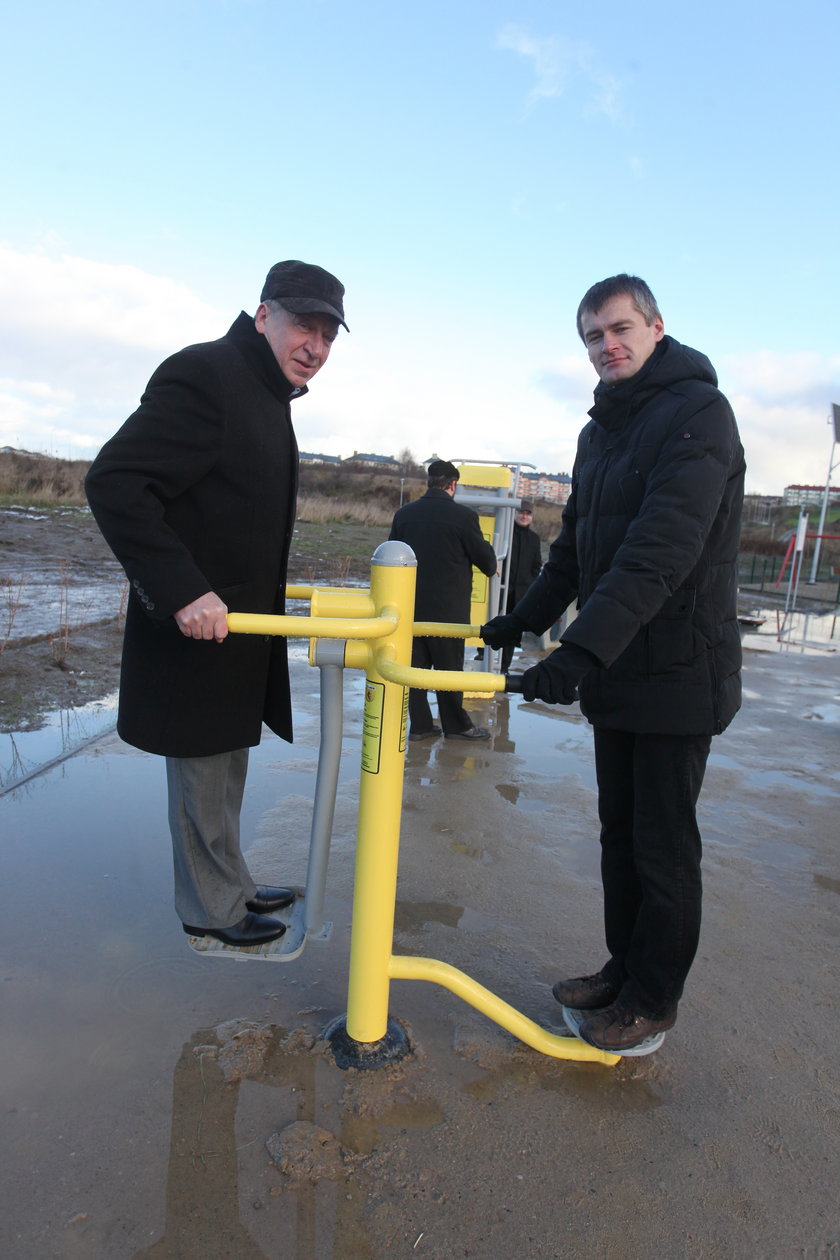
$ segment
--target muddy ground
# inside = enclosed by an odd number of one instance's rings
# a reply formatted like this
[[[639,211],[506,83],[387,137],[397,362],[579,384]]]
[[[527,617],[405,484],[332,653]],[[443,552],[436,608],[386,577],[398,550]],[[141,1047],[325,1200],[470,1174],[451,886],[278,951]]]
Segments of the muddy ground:
[[[109,735],[0,799],[5,894],[0,922],[4,1008],[0,1075],[5,1173],[0,1206],[1,1253],[13,1260],[257,1260],[392,1260],[521,1257],[525,1260],[619,1260],[652,1254],[674,1260],[838,1260],[840,1160],[838,758],[840,702],[836,653],[773,652],[765,641],[745,653],[745,707],[730,730],[714,742],[700,809],[705,851],[705,912],[702,942],[676,1025],[658,1054],[610,1068],[546,1057],[526,1047],[447,991],[423,982],[393,982],[390,1011],[407,1029],[413,1052],[402,1062],[371,1072],[341,1071],[321,1037],[328,1022],[345,1011],[362,723],[360,674],[346,676],[345,734],[326,902],[333,935],[288,965],[211,959],[191,952],[173,912],[161,767]],[[551,983],[602,963],[595,793],[590,731],[578,712],[502,697],[470,706],[493,731],[493,743],[477,748],[440,741],[408,746],[394,952],[444,959],[548,1029],[559,1028]],[[300,646],[292,654],[297,739],[291,748],[268,737],[253,755],[243,822],[251,870],[264,882],[302,882],[319,736],[317,679]]]

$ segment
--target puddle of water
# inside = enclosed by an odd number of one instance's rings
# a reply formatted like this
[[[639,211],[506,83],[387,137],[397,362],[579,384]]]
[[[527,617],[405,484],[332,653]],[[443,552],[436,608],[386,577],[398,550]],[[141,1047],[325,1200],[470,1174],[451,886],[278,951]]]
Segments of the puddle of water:
[[[7,605],[10,598],[17,602],[14,610],[0,606],[0,617],[6,630],[11,623],[10,641],[19,639],[56,633],[60,627],[67,626],[74,630],[90,623],[117,617],[121,610],[125,580],[115,577],[98,579],[85,576],[83,583],[63,582],[57,570],[46,568],[36,577],[19,576],[19,587],[14,586],[14,574],[11,578],[13,585],[4,591]]]
[[[417,932],[432,922],[455,928],[459,925],[464,911],[464,907],[440,902],[410,902],[397,899],[395,910],[394,930],[402,932]]]
[[[498,920],[492,916],[481,913],[467,906],[461,906],[440,902],[410,902],[397,900],[395,910],[395,930],[402,932],[417,932],[425,928],[431,923],[438,923],[447,927],[458,928],[467,932],[491,932],[498,927]]]
[[[822,654],[827,651],[840,651],[840,616],[836,612],[816,614],[795,611],[785,614],[783,609],[773,608],[758,610],[753,616],[763,619],[763,624],[755,632],[749,631],[744,634],[742,640],[744,648],[759,651],[791,652],[805,655]]]
[[[831,785],[820,783],[812,776],[804,773],[788,772],[777,770],[756,770],[740,763],[733,758],[722,754],[711,753],[708,759],[708,766],[712,768],[732,770],[743,776],[746,784],[759,792],[779,789],[787,793],[804,793],[830,797],[836,795],[836,789]]]
[[[40,769],[71,753],[116,725],[117,692],[110,695],[77,708],[59,710],[45,716],[45,725],[40,730],[0,734],[0,795],[29,778]]]
[[[377,1111],[339,1117],[344,1080],[315,1054],[290,1055],[255,1085],[221,1082],[201,1050],[221,1020],[242,1014],[292,1028],[318,1029],[345,1008],[352,873],[348,862],[331,868],[328,897],[337,929],[328,947],[311,946],[293,967],[226,963],[190,956],[171,904],[171,864],[162,763],[109,740],[5,796],[0,804],[5,883],[8,889],[58,888],[55,900],[37,912],[19,892],[0,921],[4,944],[3,1090],[11,1163],[5,1223],[27,1260],[65,1253],[128,1260],[129,1256],[176,1254],[185,1237],[199,1254],[251,1255],[256,1237],[268,1255],[282,1242],[290,1254],[355,1256],[349,1216],[364,1199],[356,1184],[329,1201],[329,1184],[294,1196],[277,1194],[277,1172],[267,1163],[263,1140],[272,1129],[301,1117],[318,1119],[361,1152],[401,1129],[433,1129],[443,1118],[435,1100],[400,1101]],[[557,807],[557,822],[528,824],[556,848],[572,845],[570,871],[597,862],[597,826],[592,801],[573,800],[564,821],[564,795],[582,784],[589,798],[595,790],[590,729],[579,717],[511,700],[497,702],[493,746],[480,757],[444,743],[425,762],[410,756],[407,773],[448,790],[453,819],[463,816],[480,792],[490,808],[467,842],[436,827],[438,853],[448,854],[456,898],[504,911],[505,851],[500,847],[494,871],[460,862],[461,856],[486,864],[513,805],[533,792],[534,810]],[[247,836],[288,836],[289,855],[302,867],[306,832],[293,827],[311,800],[317,752],[317,676],[305,665],[307,642],[292,641],[297,740],[293,750],[270,736],[253,752],[242,825]],[[588,1065],[540,1070],[514,1063],[471,1089],[507,1101],[516,1082],[583,1097],[589,1116],[642,1112],[659,1104],[656,1083],[625,1081]],[[728,832],[739,859],[776,866],[785,885],[794,873],[811,884],[810,905],[832,906],[826,895],[840,893],[840,881],[816,873],[809,843],[784,845],[779,829],[769,841],[732,790],[731,805],[709,794],[707,808]],[[448,887],[428,889],[416,872],[406,887],[441,900],[397,902],[396,929],[454,939],[445,927],[471,935],[463,951],[471,959],[488,957],[488,980],[494,986],[501,920],[447,900]],[[753,753],[765,767],[757,781],[739,764],[737,729],[732,746],[722,742],[719,764],[759,786],[801,790],[804,784],[773,766],[784,764],[785,735],[760,740]],[[436,1054],[452,1053],[439,1013],[457,1000],[429,984],[401,987],[394,1004],[440,1041]],[[358,748],[343,756],[340,787],[355,820]],[[475,883],[499,873],[498,898],[485,902],[456,882],[465,870]],[[358,722],[361,676],[347,675],[345,723]],[[32,1212],[32,1168],[36,1168],[44,1211]],[[812,739],[831,735],[819,723],[796,723]],[[779,661],[763,661],[769,694]],[[103,1151],[128,1151],[128,1161],[103,1157]]]

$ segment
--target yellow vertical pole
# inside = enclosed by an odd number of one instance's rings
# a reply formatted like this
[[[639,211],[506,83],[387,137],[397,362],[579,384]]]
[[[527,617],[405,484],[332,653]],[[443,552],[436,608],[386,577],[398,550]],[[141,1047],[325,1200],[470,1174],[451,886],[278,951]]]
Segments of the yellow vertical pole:
[[[381,653],[394,663],[410,665],[417,561],[411,549],[400,542],[386,542],[374,552],[371,571],[371,599],[377,615],[397,612],[398,624],[393,634],[368,645],[362,757],[346,1032],[354,1042],[373,1043],[385,1037],[388,1022],[389,966],[392,951],[407,727],[408,688],[385,680],[377,671],[377,656]]]

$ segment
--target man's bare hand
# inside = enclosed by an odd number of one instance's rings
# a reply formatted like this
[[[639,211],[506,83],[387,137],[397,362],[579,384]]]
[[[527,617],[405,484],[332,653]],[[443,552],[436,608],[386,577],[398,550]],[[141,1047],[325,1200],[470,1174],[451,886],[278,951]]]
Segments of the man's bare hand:
[[[175,620],[182,633],[187,637],[207,640],[214,639],[218,642],[222,642],[229,632],[226,619],[228,608],[214,592],[208,592],[174,614]]]

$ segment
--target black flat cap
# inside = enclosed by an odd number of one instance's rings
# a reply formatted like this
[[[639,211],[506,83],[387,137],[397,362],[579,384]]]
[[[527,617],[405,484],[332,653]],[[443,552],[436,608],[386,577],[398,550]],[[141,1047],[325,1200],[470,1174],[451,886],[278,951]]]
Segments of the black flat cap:
[[[260,297],[260,301],[277,300],[287,310],[296,314],[320,312],[330,315],[349,331],[345,322],[343,305],[344,287],[332,274],[318,266],[295,260],[287,260],[275,264],[269,271]]]

